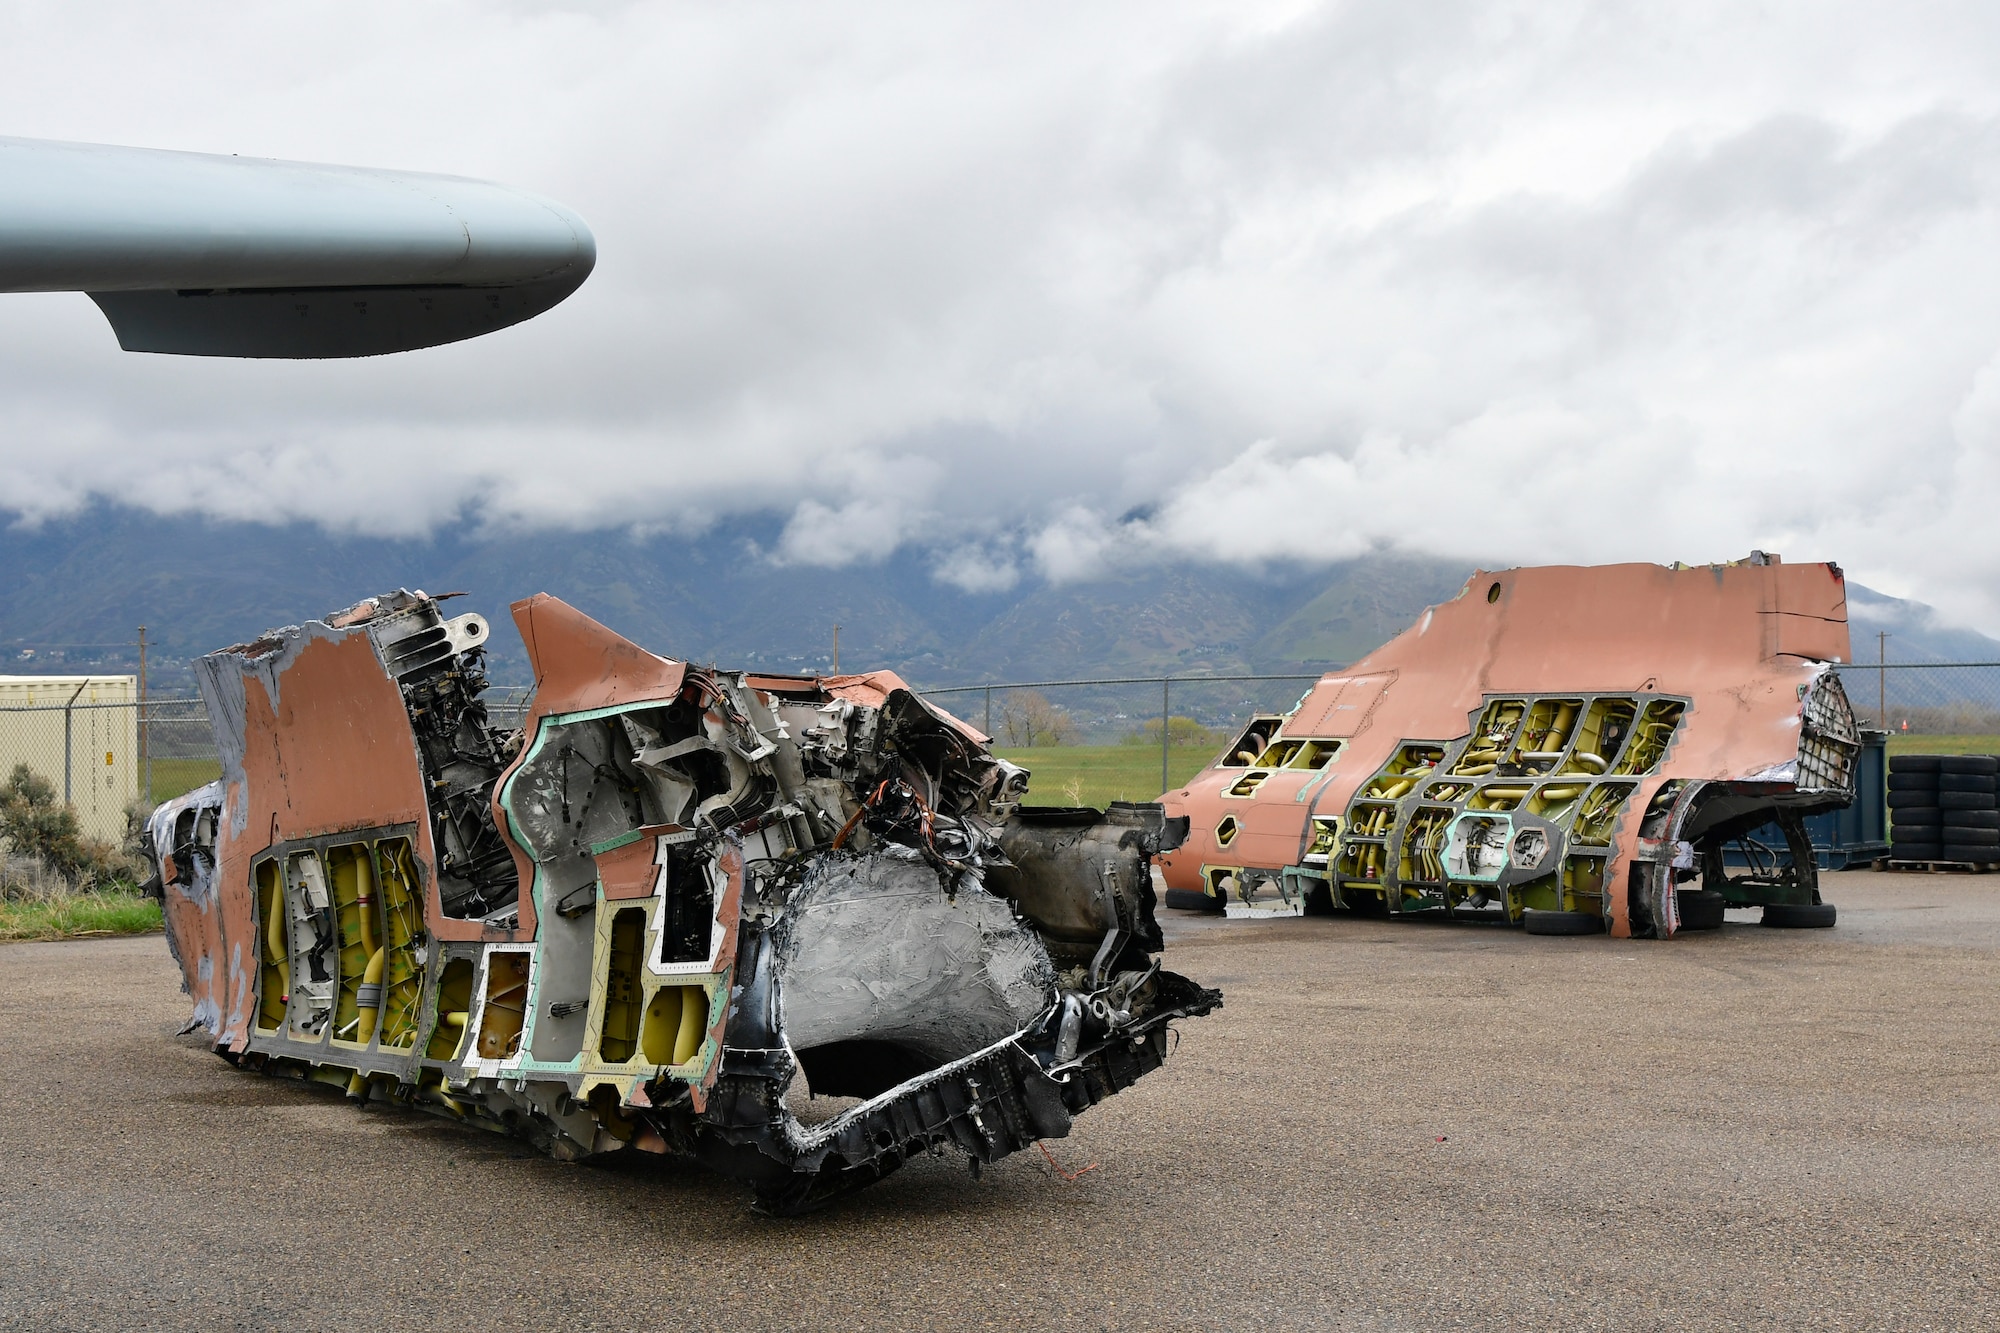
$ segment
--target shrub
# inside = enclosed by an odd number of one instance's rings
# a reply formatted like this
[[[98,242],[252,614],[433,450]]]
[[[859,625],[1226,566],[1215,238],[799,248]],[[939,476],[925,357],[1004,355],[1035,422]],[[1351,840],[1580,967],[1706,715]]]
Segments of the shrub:
[[[1222,733],[1213,731],[1193,718],[1178,715],[1171,718],[1169,731],[1170,745],[1174,747],[1198,747],[1204,749],[1217,749],[1227,738]],[[1123,744],[1159,747],[1161,734],[1159,718],[1155,718],[1147,721],[1139,732],[1128,734],[1123,740]]]
[[[1000,720],[1001,740],[1008,747],[1040,747],[1075,744],[1077,735],[1076,721],[1066,711],[1034,691],[1017,691],[1008,695],[1003,702]]]
[[[54,785],[20,763],[0,788],[0,837],[12,848],[4,878],[25,884],[39,877],[15,869],[23,861],[31,861],[78,889],[134,882],[140,877],[134,858],[125,850],[83,835],[73,807],[57,802]]]

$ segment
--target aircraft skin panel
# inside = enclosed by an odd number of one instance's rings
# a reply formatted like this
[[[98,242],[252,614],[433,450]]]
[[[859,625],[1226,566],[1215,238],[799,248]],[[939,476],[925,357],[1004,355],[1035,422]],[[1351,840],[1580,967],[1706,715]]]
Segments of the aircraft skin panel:
[[[981,1166],[1069,1131],[1075,1117],[1165,1064],[1171,1023],[1215,1010],[1221,994],[1164,969],[1148,862],[1186,833],[1155,804],[1113,803],[1105,809],[1023,806],[1029,774],[990,753],[983,736],[887,674],[778,678],[701,666],[652,653],[547,594],[513,604],[537,683],[523,726],[496,725],[484,703],[486,617],[443,615],[438,598],[401,588],[198,659],[224,777],[154,812],[144,837],[196,1027],[233,1063],[519,1136],[564,1161],[631,1150],[680,1155],[749,1182],[765,1212],[802,1213],[854,1192],[920,1156],[958,1151]],[[801,1121],[792,1093],[857,1100],[832,1116]]]
[[[127,350],[203,355],[298,358],[372,355],[461,340],[530,318],[556,305],[582,284],[595,264],[595,239],[580,217],[556,203],[503,185],[453,176],[124,147],[0,138],[0,292],[82,291],[97,300]]]
[[[1681,929],[1684,906],[1707,929],[1726,907],[1772,907],[1830,925],[1801,819],[1852,800],[1860,736],[1833,665],[1850,659],[1844,578],[1835,564],[1787,565],[1758,551],[1747,560],[1707,566],[1546,567],[1476,573],[1456,599],[1426,610],[1411,628],[1352,666],[1321,679],[1256,757],[1236,747],[1161,802],[1192,825],[1185,844],[1157,859],[1173,907],[1217,911],[1236,898],[1249,910],[1351,910],[1365,913],[1496,912],[1531,929],[1668,937]],[[1748,878],[1730,875],[1724,851],[1769,826],[1780,830],[1776,865]],[[1316,782],[1299,787],[1293,772],[1317,736],[1341,743]]]

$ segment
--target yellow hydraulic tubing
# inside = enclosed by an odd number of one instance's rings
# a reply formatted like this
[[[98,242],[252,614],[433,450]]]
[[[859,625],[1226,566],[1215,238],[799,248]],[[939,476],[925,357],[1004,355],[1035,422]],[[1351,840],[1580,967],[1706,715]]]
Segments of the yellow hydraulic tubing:
[[[269,899],[266,928],[267,946],[280,974],[282,993],[289,996],[289,953],[287,945],[283,915],[285,904],[282,882],[275,884]]]
[[[1558,706],[1554,720],[1548,732],[1544,745],[1546,749],[1559,751],[1565,747],[1578,710],[1574,703],[1564,703]]]
[[[460,1035],[453,1044],[452,1053],[454,1056],[459,1045],[463,1043],[465,1028],[469,1018],[469,1011],[460,1010],[440,1014],[437,1026],[438,1030],[457,1028]],[[431,1041],[436,1042],[435,1032]]]
[[[358,1018],[357,1041],[364,1045],[371,1041],[376,1029],[382,994],[382,980],[387,952],[378,945],[369,956],[357,994]],[[369,919],[364,913],[363,920]]]
[[[359,911],[363,947],[373,956],[369,965],[371,975],[368,979],[379,983],[380,934],[375,915],[374,878],[371,854],[363,847],[355,859],[357,904]]]
[[[683,989],[683,999],[679,1025],[675,1040],[672,1061],[676,1065],[683,1065],[696,1054],[704,1039],[709,1003],[706,991],[698,987],[688,987]]]

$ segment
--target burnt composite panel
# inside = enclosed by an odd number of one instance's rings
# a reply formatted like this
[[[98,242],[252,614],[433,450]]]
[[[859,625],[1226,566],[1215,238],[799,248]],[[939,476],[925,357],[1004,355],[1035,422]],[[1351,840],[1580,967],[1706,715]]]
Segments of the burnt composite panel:
[[[1427,610],[1409,630],[1346,669],[1325,676],[1289,715],[1255,718],[1216,762],[1162,802],[1193,826],[1184,845],[1159,857],[1170,905],[1219,910],[1226,896],[1272,896],[1316,910],[1404,913],[1500,910],[1510,919],[1662,937],[1719,921],[1724,906],[1767,906],[1767,921],[1830,925],[1801,819],[1851,801],[1859,734],[1832,664],[1849,660],[1844,578],[1833,564],[1789,565],[1758,555],[1729,565],[1550,567],[1475,573],[1455,600]],[[1786,843],[1777,871],[1746,875],[1725,865],[1726,844],[1770,824]]]
[[[650,654],[546,594],[514,605],[538,687],[521,732],[496,732],[481,705],[483,618],[445,619],[433,598],[401,591],[203,658],[198,675],[218,733],[223,779],[157,810],[147,831],[162,885],[169,940],[201,1025],[228,1059],[515,1132],[563,1159],[629,1148],[682,1153],[752,1182],[765,1209],[797,1212],[869,1183],[918,1153],[956,1150],[984,1162],[1067,1132],[1072,1117],[1162,1063],[1170,1020],[1210,1012],[1221,997],[1161,968],[1148,863],[1184,831],[1155,805],[1114,805],[1109,811],[1020,808],[1026,773],[990,755],[983,735],[918,698],[890,673],[824,679],[715,672]],[[822,1124],[801,1125],[785,1102],[801,1068],[814,1092],[865,1099]]]

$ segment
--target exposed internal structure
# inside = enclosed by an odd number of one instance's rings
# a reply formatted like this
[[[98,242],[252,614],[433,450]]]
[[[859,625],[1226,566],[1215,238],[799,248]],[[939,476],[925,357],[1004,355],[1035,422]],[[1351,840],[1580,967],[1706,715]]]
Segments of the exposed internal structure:
[[[1459,596],[1368,657],[1319,681],[1291,714],[1254,717],[1214,764],[1164,803],[1193,824],[1187,844],[1160,857],[1171,906],[1219,910],[1230,897],[1368,914],[1491,911],[1518,922],[1656,936],[1719,923],[1725,907],[1762,905],[1783,911],[1819,907],[1817,868],[1801,820],[1851,801],[1859,734],[1838,677],[1827,668],[1849,654],[1843,578],[1835,565],[1788,566],[1760,554],[1733,565],[1562,567],[1475,574]],[[1755,831],[1779,846],[1749,874],[1732,868],[1725,847]]]
[[[545,594],[514,606],[538,685],[522,729],[495,729],[483,706],[483,618],[444,618],[433,598],[401,591],[203,658],[199,673],[225,767],[223,779],[157,811],[150,825],[170,939],[201,1023],[229,1059],[520,1134],[562,1159],[631,1148],[685,1154],[751,1182],[767,1210],[798,1212],[879,1178],[916,1154],[955,1150],[983,1163],[1068,1130],[1072,1117],[1162,1063],[1170,1020],[1210,1012],[1221,997],[1161,968],[1149,862],[1185,832],[1156,805],[1113,805],[1108,811],[1021,807],[1027,773],[991,755],[984,736],[917,697],[890,673],[817,679],[724,672],[653,656]],[[800,1093],[860,1101],[808,1126],[793,1111]]]

